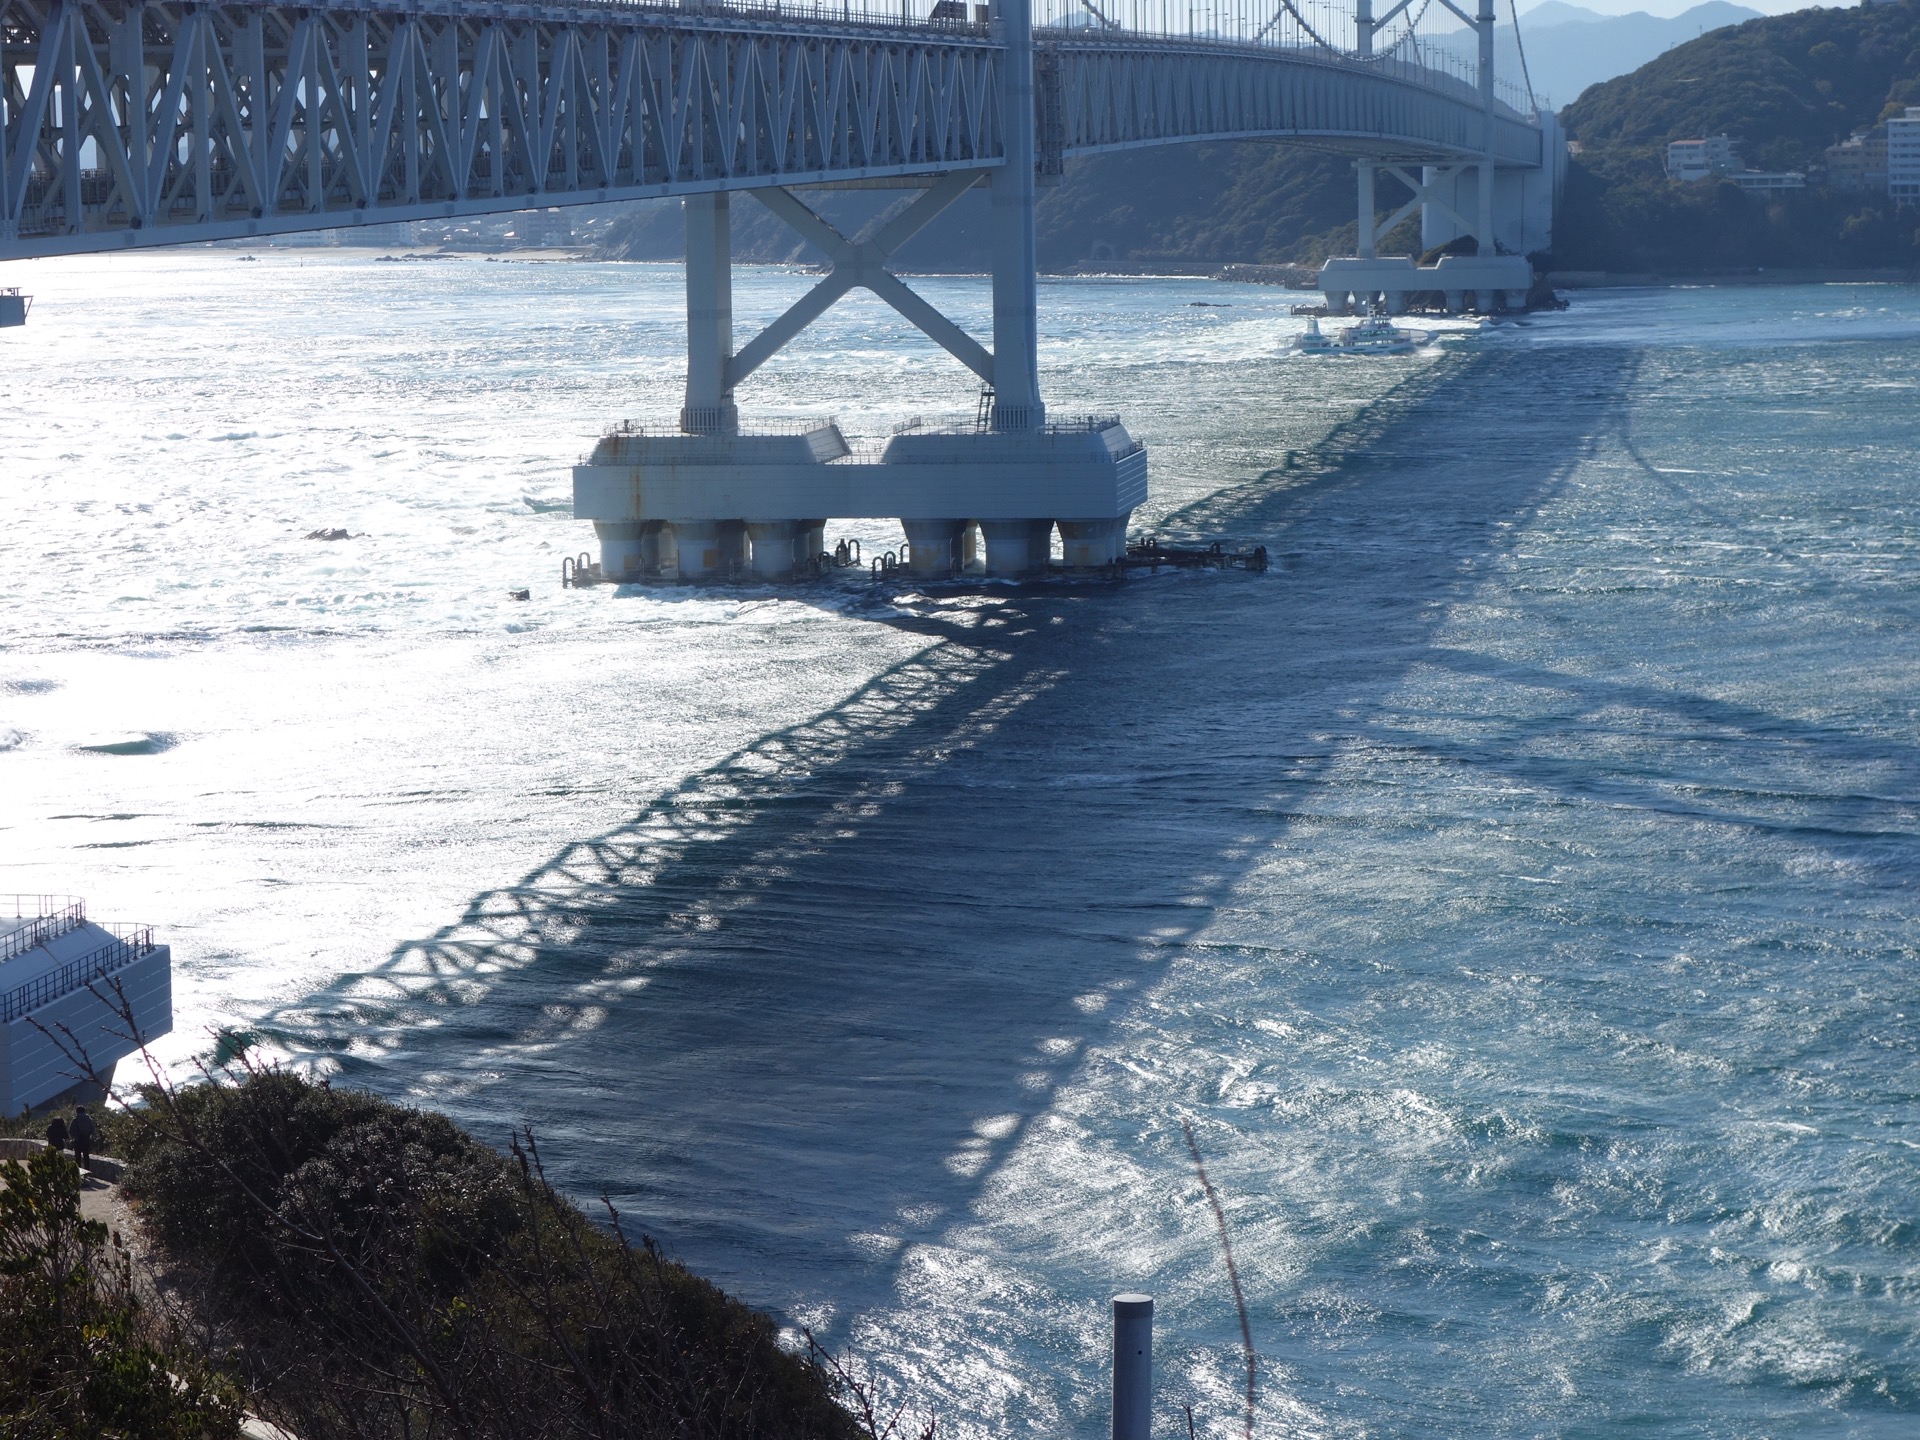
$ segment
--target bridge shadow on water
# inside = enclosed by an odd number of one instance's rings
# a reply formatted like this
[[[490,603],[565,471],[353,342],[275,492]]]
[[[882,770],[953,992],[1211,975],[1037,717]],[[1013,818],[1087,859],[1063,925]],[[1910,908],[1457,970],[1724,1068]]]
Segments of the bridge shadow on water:
[[[1438,629],[1596,448],[1616,440],[1638,359],[1625,348],[1484,351],[1435,362],[1308,449],[1169,518],[1170,525],[1258,538],[1284,561],[1268,576],[1169,575],[1096,591],[1024,590],[997,602],[929,603],[895,622],[925,635],[926,646],[827,711],[742,749],[609,830],[575,843],[517,882],[478,896],[456,924],[263,1021],[262,1031],[363,1083],[445,1109],[485,1137],[524,1117],[542,1133],[559,1183],[583,1196],[604,1192],[673,1252],[748,1299],[840,1332],[864,1309],[889,1301],[900,1247],[964,1218],[998,1162],[1118,1011],[1208,924],[1413,666],[1460,663]],[[1497,460],[1485,443],[1495,396],[1503,427]]]

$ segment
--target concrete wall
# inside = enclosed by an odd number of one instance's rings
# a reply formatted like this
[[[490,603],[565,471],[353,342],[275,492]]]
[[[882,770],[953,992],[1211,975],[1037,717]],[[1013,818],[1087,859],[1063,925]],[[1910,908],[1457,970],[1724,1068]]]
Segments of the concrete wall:
[[[170,948],[161,945],[94,984],[99,996],[84,988],[64,995],[13,1021],[0,1024],[0,1113],[15,1114],[57,1097],[84,1079],[75,1061],[62,1052],[61,1045],[83,1054],[101,1072],[139,1048],[116,1010],[115,984],[131,1007],[141,1038],[149,1041],[169,1032],[172,1026]]]

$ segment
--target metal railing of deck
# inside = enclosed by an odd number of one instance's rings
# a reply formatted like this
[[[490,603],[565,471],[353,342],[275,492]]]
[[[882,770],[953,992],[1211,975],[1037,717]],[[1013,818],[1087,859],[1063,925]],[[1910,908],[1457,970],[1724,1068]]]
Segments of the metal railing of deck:
[[[131,927],[127,934],[49,973],[0,995],[0,1023],[11,1022],[45,1005],[105,978],[133,961],[150,953],[156,948],[150,926]]]
[[[86,919],[84,902],[67,897],[15,895],[13,899],[16,919],[30,913],[36,916],[28,925],[16,929],[0,940],[0,962],[12,959],[84,924]],[[34,901],[32,910],[22,908],[22,901]]]

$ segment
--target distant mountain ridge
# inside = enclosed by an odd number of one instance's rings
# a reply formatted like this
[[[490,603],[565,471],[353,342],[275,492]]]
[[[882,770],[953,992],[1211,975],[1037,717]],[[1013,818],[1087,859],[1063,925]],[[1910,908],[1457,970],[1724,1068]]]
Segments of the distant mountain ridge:
[[[1632,71],[1666,51],[1710,31],[1761,17],[1761,12],[1723,0],[1707,0],[1674,17],[1658,17],[1642,11],[1613,17],[1559,0],[1550,0],[1521,14],[1518,46],[1511,24],[1496,24],[1495,73],[1517,84],[1529,76],[1535,96],[1555,109],[1576,99],[1589,87]],[[1470,28],[1443,33],[1440,47],[1469,63],[1477,62],[1477,42]],[[1520,60],[1524,47],[1525,71]]]

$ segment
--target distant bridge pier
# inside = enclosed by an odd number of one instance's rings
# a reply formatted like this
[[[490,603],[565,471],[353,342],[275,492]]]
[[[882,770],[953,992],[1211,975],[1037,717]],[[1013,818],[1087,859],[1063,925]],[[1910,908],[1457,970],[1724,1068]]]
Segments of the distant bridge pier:
[[[1036,139],[1030,0],[999,0],[996,20],[1005,50],[996,99],[1003,157],[895,182],[920,191],[908,207],[854,237],[843,236],[792,189],[775,183],[744,190],[830,258],[831,271],[762,332],[736,350],[731,299],[730,200],[723,190],[685,198],[687,354],[686,393],[675,434],[625,430],[604,436],[587,462],[574,468],[575,514],[595,524],[604,575],[614,579],[778,580],[814,571],[824,547],[824,516],[897,520],[905,532],[904,566],[917,578],[946,578],[979,558],[988,574],[1013,577],[1047,571],[1057,523],[1066,567],[1104,570],[1124,556],[1126,521],[1147,495],[1145,451],[1112,416],[1049,424],[1038,378],[1034,216]],[[877,461],[853,459],[845,437],[831,420],[765,434],[741,425],[735,388],[856,286],[877,295],[991,388],[984,423],[942,431],[916,428],[892,436]],[[991,353],[886,268],[887,257],[982,180],[990,187],[993,339]]]
[[[1432,295],[1451,314],[1473,309],[1485,314],[1524,307],[1534,276],[1526,255],[1550,250],[1552,222],[1565,162],[1565,147],[1556,120],[1536,106],[1530,120],[1540,136],[1538,156],[1519,163],[1501,149],[1494,69],[1495,0],[1479,0],[1472,16],[1452,0],[1440,2],[1476,31],[1478,54],[1474,91],[1478,101],[1477,154],[1416,166],[1394,156],[1363,156],[1356,160],[1357,235],[1355,256],[1330,259],[1323,265],[1320,288],[1329,310],[1383,308],[1391,314],[1404,314],[1414,294]],[[1444,256],[1437,267],[1416,267],[1411,257],[1380,257],[1378,244],[1417,210],[1421,217],[1421,249],[1435,249],[1468,234],[1474,238],[1476,254]],[[1398,0],[1376,18],[1372,0],[1356,0],[1356,54],[1372,58],[1377,30],[1409,9],[1411,0]],[[1412,196],[1382,222],[1378,219],[1376,181],[1381,170],[1400,182]]]

